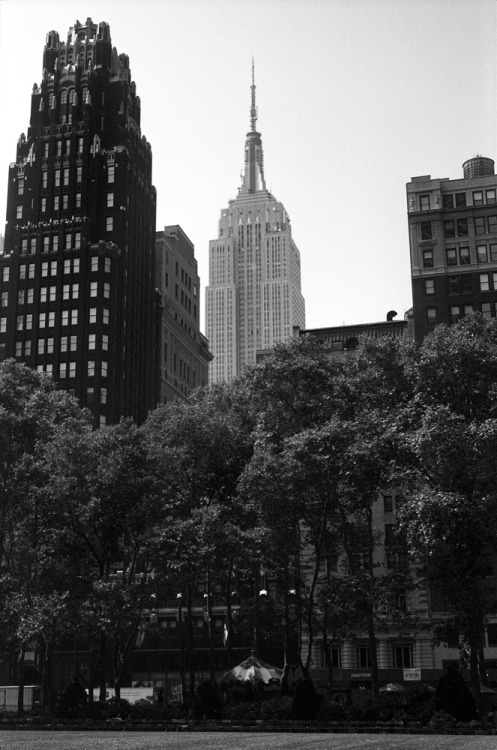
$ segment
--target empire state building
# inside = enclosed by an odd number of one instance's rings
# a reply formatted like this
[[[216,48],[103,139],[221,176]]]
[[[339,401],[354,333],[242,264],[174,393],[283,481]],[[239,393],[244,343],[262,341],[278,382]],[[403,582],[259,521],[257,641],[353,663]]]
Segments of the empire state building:
[[[232,380],[248,366],[255,364],[257,351],[272,349],[275,344],[289,340],[296,325],[305,329],[305,303],[301,291],[300,253],[291,235],[290,219],[283,205],[267,190],[264,172],[261,134],[256,130],[257,112],[255,96],[254,70],[252,65],[250,129],[246,136],[244,175],[237,197],[229,201],[227,208],[222,209],[218,229],[218,238],[209,242],[209,285],[206,291],[206,328],[213,360],[210,365],[210,383]]]

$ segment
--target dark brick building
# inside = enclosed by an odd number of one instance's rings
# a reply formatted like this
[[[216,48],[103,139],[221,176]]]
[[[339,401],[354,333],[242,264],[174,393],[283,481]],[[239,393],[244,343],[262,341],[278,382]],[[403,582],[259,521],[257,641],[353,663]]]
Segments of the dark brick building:
[[[49,374],[93,411],[96,425],[116,422],[123,415],[142,421],[158,400],[158,376],[156,364],[155,225],[156,198],[152,180],[152,152],[140,129],[140,101],[130,71],[128,57],[112,48],[109,25],[89,20],[70,29],[65,43],[54,30],[49,32],[43,54],[42,82],[32,88],[30,126],[18,141],[15,163],[10,164],[4,253],[0,260],[1,305],[0,318],[0,357],[13,357]]]
[[[415,338],[419,341],[439,323],[451,324],[474,310],[489,318],[496,316],[497,288],[497,178],[494,173],[494,160],[478,156],[463,163],[464,176],[460,180],[434,179],[429,176],[414,177],[407,185],[407,194]]]

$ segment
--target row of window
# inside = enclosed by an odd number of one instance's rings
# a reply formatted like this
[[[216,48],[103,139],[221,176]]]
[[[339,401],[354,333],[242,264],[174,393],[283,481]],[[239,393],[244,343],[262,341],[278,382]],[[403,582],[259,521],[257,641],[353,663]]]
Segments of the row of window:
[[[65,284],[62,287],[62,300],[79,299],[79,283]],[[49,287],[41,287],[39,298],[40,303],[56,301],[57,297],[57,286],[51,286]],[[34,302],[34,288],[22,289],[18,290],[18,305],[31,304]],[[90,282],[90,297],[97,297],[99,292],[99,282]],[[110,298],[110,284],[107,282],[103,282],[103,298]],[[8,292],[3,292],[1,301],[3,307],[8,305]]]
[[[450,306],[449,311],[449,318],[451,323],[454,323],[462,317],[471,314],[476,309],[478,309],[482,316],[488,319],[495,317],[495,303],[491,302],[481,302],[478,308],[471,304],[455,305]],[[437,324],[437,308],[431,307],[426,309],[426,323],[428,328],[434,328]]]
[[[444,237],[449,239],[459,237],[465,237],[469,236],[468,218],[462,218],[460,219],[443,221],[444,229]],[[485,217],[476,217],[473,219],[474,223],[474,235],[480,235],[497,233],[497,215]],[[428,240],[433,239],[433,222],[429,221],[424,221],[419,223],[419,234],[421,240]]]
[[[60,322],[61,326],[78,325],[78,309],[62,310],[60,314]],[[56,311],[39,312],[38,321],[38,328],[50,328],[55,327]],[[18,315],[16,319],[16,331],[29,330],[33,328],[33,314],[27,314],[25,315]],[[89,313],[89,323],[97,323],[98,312],[96,308],[90,308]],[[106,308],[102,308],[102,324],[108,325],[110,316],[110,311]],[[0,333],[5,333],[7,329],[7,317],[0,317]]]
[[[472,196],[472,206],[492,205],[497,203],[496,189],[488,189],[484,191],[473,191]],[[453,208],[462,208],[467,206],[467,200],[466,193],[456,193],[454,194],[444,194],[442,197],[442,205],[445,210],[449,210]],[[431,210],[431,194],[419,195],[419,211],[425,211]],[[439,208],[436,204],[434,208]]]
[[[88,335],[88,350],[96,350],[98,341],[101,351],[108,351],[109,339],[106,333],[99,338],[93,333]],[[37,352],[39,355],[48,354],[53,354],[55,350],[55,340],[52,336],[46,339],[40,338],[37,342]],[[60,338],[59,349],[61,353],[69,351],[77,351],[77,336],[64,336]],[[23,356],[23,351],[25,356],[31,355],[31,342],[16,341],[15,350],[15,356],[19,357]],[[25,344],[29,344],[29,352],[26,351]]]
[[[72,273],[75,274],[80,272],[80,258],[74,258],[72,259],[64,259],[62,265],[61,270],[64,275]],[[59,269],[58,261],[43,261],[41,264],[41,277],[56,276]],[[21,263],[19,266],[19,279],[35,279],[35,263]],[[100,265],[100,256],[92,256],[90,268],[91,272],[98,272]],[[2,282],[7,283],[10,277],[10,266],[5,266],[2,271]],[[105,273],[111,273],[111,259],[105,256],[104,261],[104,269]],[[54,242],[59,238],[53,235],[52,239]],[[50,236],[45,239],[50,240]],[[56,249],[55,245],[52,249]]]
[[[468,246],[452,247],[446,248],[446,264],[449,266],[462,265],[469,265],[471,262],[471,254],[469,245]],[[476,260],[478,263],[497,262],[497,243],[490,243],[488,244],[481,244],[476,246]],[[432,248],[422,250],[423,268],[434,268],[434,252]]]
[[[75,360],[70,362],[60,362],[58,365],[58,379],[75,378],[76,376],[76,364]],[[95,361],[87,361],[87,376],[92,377],[99,374],[102,377],[107,377],[108,369],[108,363],[104,361],[101,362],[99,373]],[[37,365],[37,370],[48,374],[53,377],[57,368],[51,363],[47,363],[43,365]],[[105,401],[101,401],[101,403],[106,403],[107,395],[107,389],[101,389],[101,399],[103,390],[105,394]]]

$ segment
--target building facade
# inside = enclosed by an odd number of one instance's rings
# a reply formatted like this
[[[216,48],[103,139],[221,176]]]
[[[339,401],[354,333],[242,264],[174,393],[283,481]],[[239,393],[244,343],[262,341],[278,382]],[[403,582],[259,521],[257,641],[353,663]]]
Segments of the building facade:
[[[209,285],[206,291],[206,333],[213,356],[209,374],[210,382],[229,381],[240,374],[246,366],[256,364],[256,351],[268,349],[291,338],[294,326],[305,327],[305,305],[301,290],[300,253],[292,237],[290,219],[284,207],[267,189],[264,174],[261,134],[256,130],[257,112],[255,100],[255,84],[252,70],[250,129],[246,139],[244,176],[236,198],[230,201],[227,208],[221,211],[217,238],[209,243]]]
[[[157,403],[156,346],[154,321],[156,302],[154,290],[156,194],[152,182],[152,148],[140,132],[140,102],[130,71],[128,57],[112,48],[109,25],[88,20],[83,24],[77,21],[64,42],[56,31],[49,31],[43,54],[42,85],[33,85],[29,129],[18,141],[15,163],[10,164],[4,249],[0,262],[1,303],[0,328],[0,357],[13,357],[50,375],[94,413],[95,425],[117,422],[121,416],[130,416],[140,423]]]
[[[207,339],[200,333],[199,325],[200,281],[197,270],[197,263],[194,253],[194,246],[179,225],[165,227],[156,233],[156,280],[157,288],[160,293],[159,342],[160,402],[166,403],[172,400],[186,398],[196,387],[208,385],[208,365],[213,356],[209,353]]]
[[[494,163],[492,159],[477,156],[463,163],[463,179],[431,179],[430,175],[413,177],[407,185],[407,197],[415,337],[419,342],[439,323],[450,324],[474,310],[481,312],[486,318],[495,317],[497,297],[497,178],[494,173]]]

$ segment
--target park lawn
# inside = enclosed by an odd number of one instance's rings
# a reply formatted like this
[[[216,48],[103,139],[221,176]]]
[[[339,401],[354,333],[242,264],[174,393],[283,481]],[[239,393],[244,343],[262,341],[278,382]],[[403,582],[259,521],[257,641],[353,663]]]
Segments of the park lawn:
[[[495,750],[497,743],[496,736],[472,736],[436,735],[426,736],[362,734],[244,733],[206,733],[202,732],[168,733],[121,732],[0,731],[0,750],[79,750],[268,750],[365,750]]]

